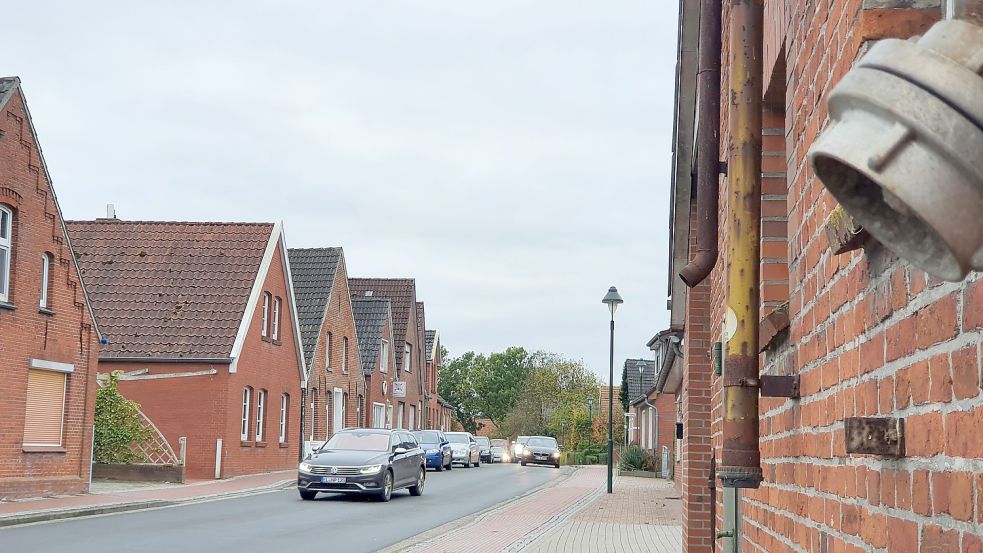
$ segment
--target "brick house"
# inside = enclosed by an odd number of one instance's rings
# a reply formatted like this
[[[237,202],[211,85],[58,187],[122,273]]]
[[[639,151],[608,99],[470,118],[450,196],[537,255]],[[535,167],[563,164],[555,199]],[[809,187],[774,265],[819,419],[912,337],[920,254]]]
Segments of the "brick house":
[[[88,490],[94,404],[96,361],[100,339],[73,254],[72,248],[18,77],[0,78],[0,337],[0,379],[3,383],[0,393],[0,409],[4,413],[0,434],[0,500],[39,495],[80,493]]]
[[[664,447],[673,448],[675,428],[675,397],[671,394],[659,392],[656,386],[657,370],[657,360],[629,359],[625,361],[626,386],[629,411],[628,443],[636,444],[655,455],[661,455]]]
[[[399,428],[416,429],[424,426],[424,380],[425,376],[423,320],[417,312],[416,284],[414,279],[384,278],[349,278],[351,292],[353,296],[383,298],[389,299],[392,307],[394,350],[396,369],[393,373],[393,397],[394,404],[393,426]],[[399,395],[400,388],[406,391],[404,396]]]
[[[95,311],[108,344],[99,355],[99,373],[122,372],[119,384],[121,394],[139,404],[173,450],[178,450],[180,438],[186,438],[186,478],[218,478],[294,467],[300,455],[300,430],[297,422],[305,371],[281,224],[132,222],[109,218],[92,221],[68,221],[68,230]]]
[[[426,367],[425,394],[427,415],[426,420],[428,428],[434,428],[443,429],[444,418],[442,412],[441,399],[438,393],[439,375],[439,369],[442,359],[439,331],[428,329],[425,333],[425,347]]]
[[[748,121],[734,112],[744,103],[728,90],[731,73],[741,70],[748,58],[732,49],[755,41],[735,34],[747,26],[733,17],[739,3],[724,3],[718,151],[728,173],[718,177],[719,168],[710,168],[710,189],[720,201],[720,223],[709,244],[698,240],[701,179],[694,183],[696,121],[708,121],[695,112],[700,1],[681,0],[670,263],[672,328],[681,330],[683,360],[667,374],[667,387],[678,386],[682,426],[680,481],[683,503],[683,552],[729,551],[736,539],[742,551],[942,552],[983,551],[983,442],[977,430],[983,425],[983,389],[980,385],[983,350],[983,276],[978,271],[955,283],[929,276],[863,232],[855,244],[842,244],[828,231],[844,216],[831,194],[816,177],[806,154],[828,124],[827,101],[830,92],[875,40],[920,34],[944,15],[945,2],[831,0],[823,2],[764,2],[760,130],[760,168],[748,164],[761,180],[760,252],[753,278],[759,307],[757,364],[762,388],[756,412],[748,415],[757,425],[762,481],[759,488],[723,488],[718,476],[729,431],[724,422],[725,389],[749,384],[727,380],[731,356],[723,328],[730,332],[727,269],[740,260],[725,253],[739,235],[730,232],[736,157],[744,151],[730,125]],[[879,453],[855,452],[850,427],[862,416],[888,428]],[[713,246],[720,254],[711,273],[688,290],[676,275],[685,265]],[[717,532],[735,532],[735,537],[715,538]],[[900,441],[890,437],[900,428]]]
[[[359,350],[366,389],[366,426],[376,428],[391,428],[394,411],[394,403],[392,393],[392,382],[397,366],[395,360],[391,301],[385,298],[353,296],[351,299],[359,342]]]
[[[361,426],[365,419],[365,386],[354,314],[350,297],[346,264],[343,249],[328,248],[290,249],[288,253],[295,294],[298,302],[298,311],[306,365],[308,370],[303,416],[305,440],[315,442],[324,441],[342,428]]]

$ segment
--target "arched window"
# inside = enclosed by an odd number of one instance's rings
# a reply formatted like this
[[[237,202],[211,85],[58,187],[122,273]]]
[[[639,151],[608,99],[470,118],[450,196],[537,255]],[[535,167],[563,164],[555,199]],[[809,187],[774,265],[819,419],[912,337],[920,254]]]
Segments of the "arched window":
[[[51,279],[52,262],[53,258],[51,254],[46,252],[42,256],[41,273],[40,308],[45,309],[49,309],[49,291]]]
[[[13,212],[5,206],[0,205],[0,301],[6,302],[9,301],[9,284],[10,268],[13,251],[12,250],[12,230]]]

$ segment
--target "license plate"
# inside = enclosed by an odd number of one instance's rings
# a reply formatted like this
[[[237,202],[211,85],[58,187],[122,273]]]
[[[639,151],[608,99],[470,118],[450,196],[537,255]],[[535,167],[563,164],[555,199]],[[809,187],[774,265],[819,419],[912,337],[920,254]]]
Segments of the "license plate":
[[[346,483],[346,477],[329,476],[325,476],[321,478],[321,482],[324,483],[336,484],[339,483]]]

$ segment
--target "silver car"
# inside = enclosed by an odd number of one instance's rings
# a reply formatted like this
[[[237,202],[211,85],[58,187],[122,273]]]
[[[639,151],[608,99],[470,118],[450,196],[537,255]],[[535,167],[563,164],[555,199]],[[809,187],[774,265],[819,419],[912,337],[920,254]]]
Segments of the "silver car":
[[[480,467],[480,451],[473,435],[468,432],[448,432],[444,434],[452,447],[452,463],[462,465],[465,469],[472,466]]]

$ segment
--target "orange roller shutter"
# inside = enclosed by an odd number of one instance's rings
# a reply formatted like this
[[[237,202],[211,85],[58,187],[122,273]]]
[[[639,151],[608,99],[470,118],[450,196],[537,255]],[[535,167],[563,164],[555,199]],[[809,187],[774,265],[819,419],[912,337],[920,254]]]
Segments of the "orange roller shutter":
[[[24,445],[61,445],[62,437],[66,378],[65,373],[33,369],[28,371],[28,384],[25,416],[24,439]]]

